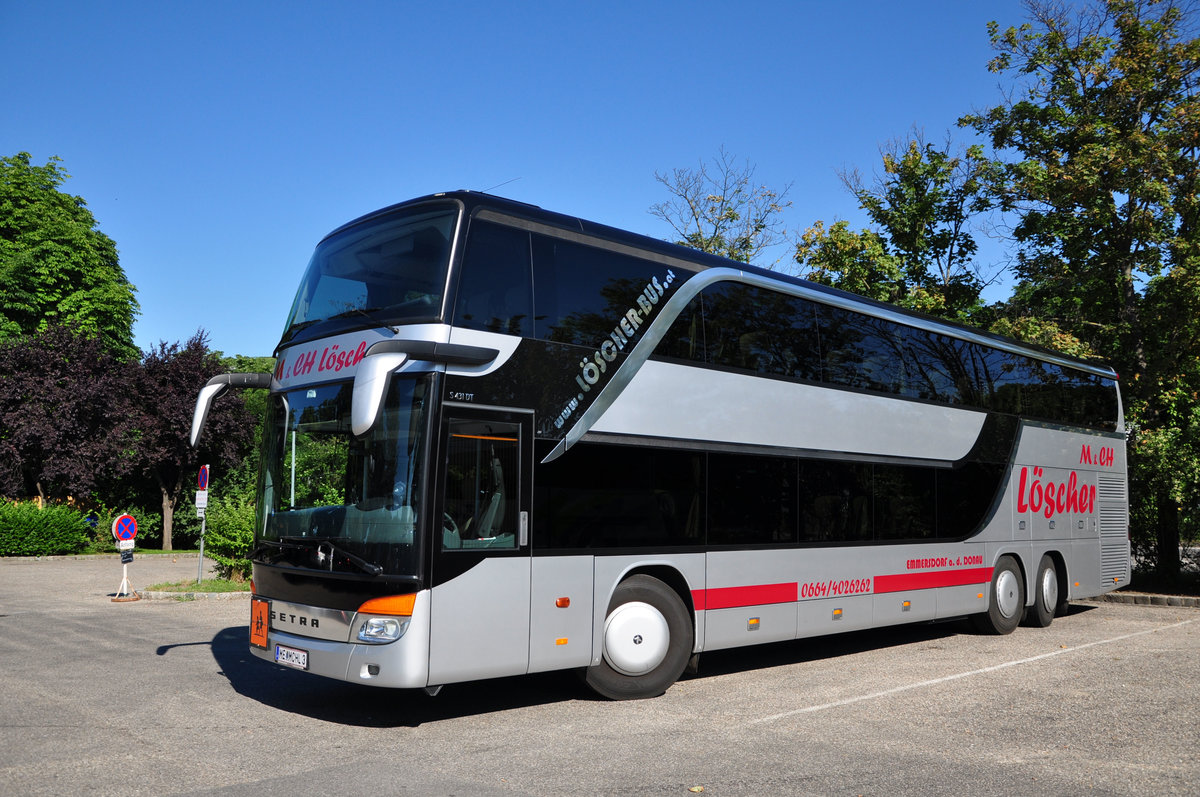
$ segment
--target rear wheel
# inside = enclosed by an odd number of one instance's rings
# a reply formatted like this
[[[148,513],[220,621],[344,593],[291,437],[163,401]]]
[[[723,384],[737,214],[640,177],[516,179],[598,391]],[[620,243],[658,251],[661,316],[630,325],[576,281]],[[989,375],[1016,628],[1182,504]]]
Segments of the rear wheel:
[[[1034,601],[1032,609],[1028,614],[1027,618],[1030,624],[1039,627],[1049,627],[1057,612],[1060,602],[1060,593],[1058,577],[1055,561],[1051,555],[1047,554],[1042,557],[1033,586],[1034,590]]]
[[[982,632],[1002,635],[1011,633],[1020,623],[1024,615],[1025,603],[1024,586],[1020,571],[1014,558],[1005,555],[998,560],[993,572],[989,609],[985,613],[973,615],[973,624]]]
[[[601,662],[585,670],[585,682],[595,691],[605,697],[616,700],[646,698],[660,695],[679,678],[692,655],[693,629],[688,610],[674,590],[659,580],[645,575],[635,575],[618,584],[609,605],[603,632],[603,649]]]

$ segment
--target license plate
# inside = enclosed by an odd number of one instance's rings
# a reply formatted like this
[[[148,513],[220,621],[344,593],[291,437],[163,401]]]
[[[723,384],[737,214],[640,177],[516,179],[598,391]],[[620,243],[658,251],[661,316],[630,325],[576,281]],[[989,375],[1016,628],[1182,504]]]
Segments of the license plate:
[[[275,649],[275,659],[276,663],[297,669],[308,670],[308,652],[303,650],[276,644]]]

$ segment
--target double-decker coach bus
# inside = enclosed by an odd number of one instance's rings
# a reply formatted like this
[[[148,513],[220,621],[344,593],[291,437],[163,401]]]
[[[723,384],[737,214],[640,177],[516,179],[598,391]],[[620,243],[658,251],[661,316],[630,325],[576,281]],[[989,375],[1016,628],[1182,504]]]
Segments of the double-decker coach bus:
[[[214,395],[230,387],[269,387],[253,565],[250,650],[281,665],[360,684],[436,690],[446,683],[578,667],[593,690],[613,699],[662,694],[701,652],[895,624],[969,616],[983,630],[1005,635],[1023,621],[1046,627],[1068,603],[1125,585],[1130,575],[1124,427],[1116,374],[1110,369],[782,275],[493,196],[458,191],[428,196],[368,214],[330,233],[317,245],[287,318],[273,375],[218,377],[200,393],[192,431],[194,444]]]

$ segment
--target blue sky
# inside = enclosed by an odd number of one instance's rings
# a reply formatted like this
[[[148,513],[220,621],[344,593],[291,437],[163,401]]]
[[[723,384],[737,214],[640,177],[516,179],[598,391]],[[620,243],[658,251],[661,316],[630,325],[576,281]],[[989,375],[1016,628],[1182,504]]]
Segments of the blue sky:
[[[413,2],[75,2],[0,0],[0,72],[6,92],[0,115],[0,156],[28,151],[38,165],[57,154],[72,177],[63,190],[84,197],[103,231],[114,239],[141,306],[134,339],[142,349],[207,329],[212,346],[229,354],[267,355],[273,351],[303,267],[319,237],[346,220],[387,204],[442,190],[484,190],[665,239],[671,232],[647,210],[668,197],[653,175],[711,159],[721,147],[756,167],[756,179],[775,188],[792,182],[788,227],[801,230],[817,219],[866,221],[837,178],[839,169],[876,170],[880,146],[919,127],[937,143],[963,113],[998,103],[999,79],[988,72],[987,21],[1018,25],[1024,17],[1019,0],[780,2]],[[957,142],[969,142],[968,131],[953,131]]]

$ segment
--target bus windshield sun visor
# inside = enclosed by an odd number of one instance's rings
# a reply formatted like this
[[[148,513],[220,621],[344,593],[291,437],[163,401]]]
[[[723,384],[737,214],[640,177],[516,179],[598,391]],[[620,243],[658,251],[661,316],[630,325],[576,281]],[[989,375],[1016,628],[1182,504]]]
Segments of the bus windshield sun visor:
[[[212,377],[200,391],[194,412],[190,436],[190,447],[196,447],[214,399],[223,394],[230,388],[243,389],[257,388],[268,389],[272,386],[272,373],[227,373]]]
[[[496,349],[458,344],[411,340],[387,340],[375,343],[368,349],[355,374],[351,413],[352,432],[356,437],[366,435],[374,427],[385,398],[389,375],[410,359],[451,365],[468,366],[487,365],[500,354]]]

